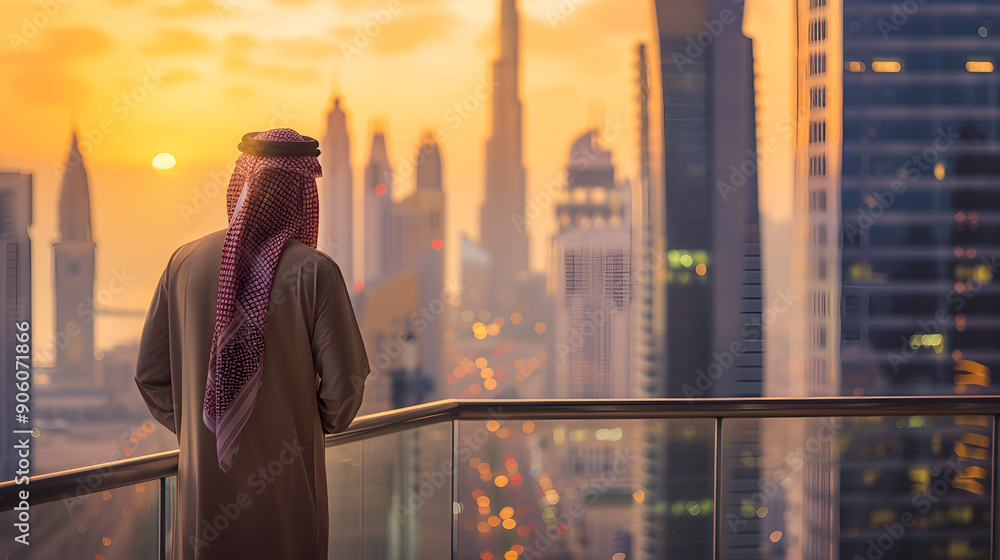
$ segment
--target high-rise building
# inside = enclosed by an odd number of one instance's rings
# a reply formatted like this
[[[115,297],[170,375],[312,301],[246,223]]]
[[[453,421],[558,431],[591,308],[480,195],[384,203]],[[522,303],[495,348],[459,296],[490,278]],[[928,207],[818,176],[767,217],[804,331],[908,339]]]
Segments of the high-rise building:
[[[556,198],[556,217],[560,228],[552,240],[552,270],[550,277],[555,298],[552,327],[554,374],[549,376],[552,384],[548,395],[565,398],[628,398],[634,381],[630,365],[631,351],[630,343],[632,224],[631,186],[628,181],[617,182],[611,152],[603,149],[597,130],[590,130],[577,138],[570,149],[566,188]],[[567,549],[573,558],[588,559],[610,558],[631,542],[630,511],[633,505],[630,477],[626,475],[604,490],[604,500],[589,507],[584,527],[577,528],[568,535]],[[559,472],[562,483],[573,486],[604,471],[616,451],[636,455],[630,448],[637,440],[633,431],[619,428],[615,440],[582,438],[551,447],[546,454],[548,472]]]
[[[753,57],[751,41],[742,33],[743,4],[720,0],[656,1],[662,83],[664,196],[663,205],[666,246],[666,352],[663,371],[643,383],[651,395],[669,397],[760,396],[762,376],[760,315],[762,298],[757,197]],[[712,556],[714,515],[700,504],[712,503],[713,488],[705,483],[698,466],[714,460],[713,434],[701,433],[705,424],[670,422],[666,428],[651,426],[644,474],[650,490],[665,500],[644,502],[644,524],[637,548],[643,558],[677,557],[696,558]],[[755,448],[759,439],[754,427],[749,428],[737,453]],[[727,495],[715,507],[724,508],[737,497]],[[685,504],[698,504],[697,508],[686,509]]]
[[[503,314],[513,309],[518,299],[517,288],[519,274],[524,279],[529,269],[528,235],[524,229],[525,199],[525,173],[522,157],[522,109],[519,97],[519,27],[516,0],[500,0],[499,57],[493,62],[492,79],[495,85],[492,98],[491,133],[486,146],[486,191],[481,213],[480,245],[489,253],[493,264],[492,304],[494,313]]]
[[[485,308],[489,290],[492,268],[489,254],[480,246],[463,234],[461,242],[461,284],[466,287],[463,291],[462,298],[464,307],[476,313]]]
[[[834,396],[840,393],[839,325],[840,279],[840,175],[841,141],[842,39],[840,16],[843,7],[840,0],[799,0],[796,5],[795,34],[795,53],[792,59],[795,91],[792,122],[785,122],[794,147],[791,232],[789,259],[791,284],[787,294],[796,300],[776,309],[789,316],[789,365],[768,372],[764,380],[765,397],[811,397]],[[769,548],[768,558],[826,559],[838,557],[837,527],[840,503],[837,499],[840,479],[839,447],[833,438],[822,436],[830,427],[817,420],[771,421],[761,422],[765,456],[762,460],[761,481],[775,489],[764,506],[769,512],[763,522],[762,543],[772,534],[781,534],[780,540]],[[808,446],[808,452],[798,468],[789,469],[787,458]]]
[[[631,305],[631,196],[629,184],[616,185],[611,153],[601,148],[595,131],[588,131],[575,141],[571,149],[567,188],[557,197],[556,213],[559,229],[552,243],[552,278],[556,300],[554,322],[555,388],[552,394],[567,398],[623,398],[631,396],[629,324]]]
[[[889,4],[844,0],[842,11],[831,5],[828,22],[813,21],[808,33],[830,38],[825,56],[828,70],[842,79],[842,86],[822,98],[837,119],[816,132],[833,141],[842,130],[842,163],[828,161],[822,171],[841,171],[840,213],[842,228],[830,230],[843,245],[842,266],[829,272],[841,279],[843,287],[839,346],[842,368],[841,393],[857,395],[997,392],[990,376],[1000,365],[996,342],[1000,337],[1000,291],[995,284],[997,224],[1000,132],[995,62],[1000,56],[1000,46],[991,23],[1000,15],[1000,6],[989,0],[927,1],[904,11]],[[844,446],[840,459],[840,555],[866,554],[868,532],[878,530],[877,518],[915,510],[906,500],[887,505],[880,494],[893,480],[911,480],[914,501],[922,489],[949,479],[949,460],[960,467],[950,490],[917,516],[948,521],[932,523],[901,540],[883,559],[910,558],[987,557],[990,539],[990,481],[978,457],[988,454],[990,430],[974,417],[919,422],[884,419],[880,427],[868,426]],[[868,434],[904,430],[887,457],[902,456],[905,462],[872,457],[878,443]]]
[[[387,275],[388,267],[388,251],[387,232],[392,205],[392,173],[387,152],[385,134],[380,130],[376,130],[373,136],[368,165],[365,170],[364,197],[365,214],[364,219],[364,244],[365,248],[364,259],[364,279],[366,284],[376,283]]]
[[[347,130],[347,117],[341,106],[340,96],[334,98],[333,107],[326,118],[326,131],[321,144],[321,162],[323,174],[319,199],[320,207],[319,249],[333,257],[340,267],[346,281],[351,285],[355,279],[354,274],[353,249],[353,180],[350,156],[350,141]]]
[[[444,244],[445,200],[442,188],[442,169],[441,156],[437,144],[429,134],[422,139],[416,162],[416,189],[410,196],[392,207],[388,230],[389,273],[396,274],[408,268],[415,268],[417,272],[419,308],[412,311],[417,315],[408,315],[408,328],[419,354],[415,362],[420,367],[414,367],[412,359],[407,368],[412,379],[403,385],[425,387],[428,382],[437,380],[441,370],[444,324],[442,314],[449,298],[445,293],[444,274],[445,250]],[[429,397],[429,391],[423,391],[423,397]],[[411,396],[419,402],[424,398]]]
[[[81,312],[89,306],[93,308],[95,268],[95,245],[92,234],[88,177],[74,132],[64,171],[59,203],[59,219],[60,239],[54,244],[56,313],[55,318],[56,370],[53,382],[56,386],[89,385],[94,382],[94,330],[93,313]]]
[[[15,444],[13,431],[27,428],[15,422],[16,393],[14,383],[20,380],[16,372],[27,372],[30,377],[31,356],[26,352],[18,352],[18,346],[24,342],[18,340],[16,334],[28,333],[31,347],[37,347],[39,342],[31,340],[39,334],[33,330],[22,330],[24,323],[31,325],[31,249],[28,229],[32,221],[32,175],[13,172],[0,172],[0,252],[4,260],[3,274],[0,274],[0,294],[4,298],[0,308],[0,369],[4,383],[9,384],[0,403],[0,431],[5,449],[13,449]],[[1,477],[10,479],[16,469],[17,457],[15,453],[6,452],[0,460]],[[35,381],[28,376],[27,381]]]
[[[632,276],[635,289],[632,318],[632,367],[635,372],[631,393],[637,396],[651,396],[660,394],[659,387],[662,382],[662,365],[664,357],[666,309],[664,283],[665,273],[661,256],[665,254],[661,181],[659,171],[663,167],[654,163],[652,155],[653,148],[651,133],[651,96],[654,92],[653,84],[650,80],[649,55],[645,44],[639,43],[636,49],[637,57],[636,68],[637,80],[639,147],[639,196],[638,213],[632,220],[633,251],[637,258],[632,258]]]

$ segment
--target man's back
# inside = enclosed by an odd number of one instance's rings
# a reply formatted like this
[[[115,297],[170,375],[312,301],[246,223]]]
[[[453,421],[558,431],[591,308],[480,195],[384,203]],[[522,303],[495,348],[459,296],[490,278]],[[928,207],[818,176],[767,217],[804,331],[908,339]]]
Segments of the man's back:
[[[271,282],[260,385],[251,413],[240,434],[239,449],[228,473],[219,468],[216,436],[203,422],[203,404],[215,323],[221,261],[226,233],[225,229],[185,245],[174,253],[157,288],[142,335],[136,380],[155,418],[178,434],[180,452],[174,558],[311,558],[326,557],[328,522],[323,433],[344,430],[359,409],[368,363],[339,266],[324,254],[292,238],[283,247]]]

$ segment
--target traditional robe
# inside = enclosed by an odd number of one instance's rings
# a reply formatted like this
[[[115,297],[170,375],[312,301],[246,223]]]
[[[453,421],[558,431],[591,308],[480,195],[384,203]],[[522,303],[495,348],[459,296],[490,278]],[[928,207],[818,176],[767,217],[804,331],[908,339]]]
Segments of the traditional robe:
[[[178,436],[180,451],[172,545],[172,559],[327,559],[329,525],[324,435],[346,429],[359,410],[369,364],[339,265],[323,253],[291,238],[281,251],[271,287],[263,360],[262,383],[249,419],[242,432],[239,450],[229,473],[219,468],[215,436],[203,421],[203,404],[215,318],[222,250],[226,234],[225,229],[185,245],[173,254],[156,288],[141,336],[135,382],[153,417]]]

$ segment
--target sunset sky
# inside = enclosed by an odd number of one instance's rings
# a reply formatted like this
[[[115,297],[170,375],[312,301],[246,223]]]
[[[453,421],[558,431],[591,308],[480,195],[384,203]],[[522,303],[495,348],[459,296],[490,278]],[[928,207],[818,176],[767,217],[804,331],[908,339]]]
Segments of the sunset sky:
[[[37,0],[4,0],[0,23],[5,38],[0,51],[0,170],[34,173],[33,278],[33,321],[37,346],[50,342],[53,333],[52,244],[57,238],[57,194],[73,125],[78,129],[91,187],[93,230],[97,248],[95,293],[107,288],[115,272],[136,277],[105,307],[144,313],[157,279],[175,247],[225,226],[223,188],[242,133],[285,125],[320,138],[333,92],[339,92],[348,113],[356,188],[360,190],[373,121],[386,128],[393,167],[412,157],[422,131],[442,128],[450,275],[456,275],[460,234],[478,238],[479,205],[483,194],[484,143],[488,134],[489,98],[475,99],[477,84],[487,79],[494,54],[497,0],[51,0],[48,14]],[[529,201],[567,165],[570,143],[589,126],[604,118],[623,128],[610,146],[619,178],[637,178],[636,43],[655,44],[652,2],[641,0],[524,0],[520,1],[525,160]],[[142,315],[100,315],[96,328],[98,350],[137,339]],[[533,268],[545,270],[553,225],[551,208],[530,225]],[[176,168],[156,171],[150,161],[161,151],[176,155]],[[459,120],[449,115],[449,108],[463,102],[480,107]],[[397,197],[413,190],[413,177],[395,186]]]

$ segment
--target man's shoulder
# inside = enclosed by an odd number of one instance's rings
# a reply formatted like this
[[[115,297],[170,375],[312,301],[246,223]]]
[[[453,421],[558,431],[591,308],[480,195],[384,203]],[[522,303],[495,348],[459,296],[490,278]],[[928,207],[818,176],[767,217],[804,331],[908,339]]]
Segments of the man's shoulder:
[[[180,246],[171,257],[170,262],[174,266],[185,260],[204,252],[218,253],[218,258],[221,258],[221,249],[224,243],[226,235],[226,230],[224,229],[209,234]]]
[[[319,278],[323,278],[333,273],[339,273],[340,268],[336,261],[324,252],[307,245],[296,239],[292,238],[285,243],[278,264],[278,268],[286,271],[300,271],[308,273],[314,271]]]

